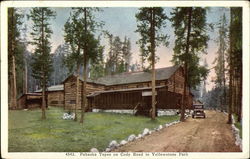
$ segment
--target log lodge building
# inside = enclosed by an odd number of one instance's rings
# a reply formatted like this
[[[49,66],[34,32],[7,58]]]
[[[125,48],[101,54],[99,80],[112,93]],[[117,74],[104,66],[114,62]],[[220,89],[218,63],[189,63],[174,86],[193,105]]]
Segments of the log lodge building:
[[[127,109],[136,111],[139,114],[148,114],[151,108],[151,101],[152,97],[151,86],[151,72],[137,71],[139,72],[127,72],[119,74],[102,77],[95,80],[87,79],[86,91],[87,93],[87,106],[86,111],[91,111],[94,109]],[[184,84],[184,77],[183,68],[179,66],[172,66],[168,67],[156,69],[156,109],[180,109],[181,105],[181,98],[183,94]],[[57,106],[62,107],[66,110],[71,110],[75,108],[76,100],[76,75],[71,75],[63,81],[61,85],[59,85],[48,87],[47,94],[47,102],[49,106]],[[186,108],[191,110],[193,101],[193,96],[187,88],[188,101],[187,99],[186,104]],[[79,99],[79,105],[78,110],[81,106],[83,87],[83,81],[80,77],[79,87],[79,91],[78,95]],[[39,90],[34,93],[42,92]]]

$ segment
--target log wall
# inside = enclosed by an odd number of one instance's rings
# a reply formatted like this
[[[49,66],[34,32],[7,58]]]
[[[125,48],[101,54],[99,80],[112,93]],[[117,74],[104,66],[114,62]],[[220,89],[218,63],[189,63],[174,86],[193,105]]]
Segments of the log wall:
[[[18,108],[23,109],[28,109],[41,108],[42,102],[42,95],[35,95],[29,94],[25,94],[23,95],[17,100],[18,106]]]
[[[181,94],[183,94],[184,84],[184,76],[182,68],[179,68],[169,79],[163,80],[157,80],[156,82],[156,86],[168,86],[168,89],[169,91]],[[147,87],[151,87],[151,81],[147,82],[142,82],[126,84],[114,85],[110,86],[106,86],[105,90],[117,90],[121,89],[138,88]],[[189,94],[189,90],[187,88],[187,94]]]
[[[156,86],[167,86],[168,89],[163,91],[164,92],[159,91],[159,95],[157,96],[159,108],[166,109],[175,109],[180,107],[175,104],[181,105],[180,102],[183,92],[184,82],[184,78],[183,69],[179,68],[169,79],[156,81]],[[133,93],[129,92],[125,93],[124,91],[121,96],[121,94],[117,92],[115,93],[102,94],[94,99],[88,100],[88,106],[102,109],[131,109],[138,101],[142,101],[141,91],[133,91]],[[136,88],[151,87],[151,81],[147,82],[142,82],[118,85],[106,86],[99,84],[91,83],[87,83],[87,95],[88,95],[96,91],[110,90],[114,90],[129,89]],[[61,98],[64,98],[64,109],[74,109],[76,104],[76,78],[77,77],[73,76],[69,78],[64,82],[64,96]],[[81,109],[83,82],[79,79],[79,93],[78,91],[79,104],[77,109]],[[192,96],[188,96],[188,107],[192,102]],[[189,89],[187,89],[187,94],[189,94]]]
[[[64,83],[64,93],[65,103],[64,108],[68,110],[74,109],[76,104],[76,79],[77,78],[73,77],[69,79]],[[106,88],[102,85],[93,83],[87,83],[86,87],[86,91],[87,95],[91,94],[93,92],[97,91],[101,91],[105,89]],[[83,87],[83,83],[80,79],[79,81],[79,89],[80,87],[78,94],[79,104],[77,108],[77,109],[81,109],[82,97]]]
[[[128,92],[119,92],[101,93],[101,94],[88,100],[93,100],[92,103],[92,108],[99,109],[134,109],[137,103],[142,101],[142,98],[141,91],[132,91]]]
[[[26,104],[26,95],[22,95],[17,101],[18,107],[20,109],[28,109],[28,106]]]
[[[167,80],[168,90],[172,92],[183,94],[184,82],[184,76],[183,72],[181,68],[180,68]]]
[[[48,106],[52,106],[63,107],[64,105],[64,91],[51,91],[49,92],[48,93]]]
[[[107,92],[101,93],[93,97],[89,98],[89,101],[91,101],[92,108],[97,109],[134,109],[137,104],[141,103],[144,108],[149,107],[151,108],[151,101],[152,97],[150,96],[142,96],[142,92],[151,92],[151,88],[146,90],[139,90],[112,92]],[[168,91],[166,87],[156,89],[157,93],[156,98],[157,103],[156,104],[157,109],[179,109],[181,108],[181,104],[182,94],[169,91]],[[187,109],[191,109],[192,107],[192,103],[188,103],[186,107]],[[192,96],[189,96],[188,101],[192,101]]]

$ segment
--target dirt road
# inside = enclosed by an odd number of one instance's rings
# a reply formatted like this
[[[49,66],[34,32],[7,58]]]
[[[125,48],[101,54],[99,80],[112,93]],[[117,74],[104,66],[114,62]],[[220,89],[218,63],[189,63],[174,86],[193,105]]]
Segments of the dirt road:
[[[158,132],[153,133],[145,138],[137,140],[115,150],[117,152],[241,152],[240,148],[234,144],[235,140],[231,130],[231,125],[226,124],[227,116],[223,113],[212,111],[206,111],[207,119],[195,119],[189,118],[183,123],[179,123],[175,125],[165,128]]]

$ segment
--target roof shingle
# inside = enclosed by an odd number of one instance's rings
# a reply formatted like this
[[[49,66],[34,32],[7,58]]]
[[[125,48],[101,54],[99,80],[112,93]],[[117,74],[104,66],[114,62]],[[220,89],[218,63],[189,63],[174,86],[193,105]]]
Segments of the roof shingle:
[[[96,80],[87,79],[87,82],[92,83],[100,84],[109,86],[114,85],[125,84],[142,82],[146,82],[151,81],[152,76],[151,73],[152,72],[137,71],[139,72],[127,72],[114,75],[110,75],[108,76],[102,77]],[[156,80],[164,80],[169,79],[180,66],[176,66],[167,67],[156,69]],[[59,91],[64,90],[64,86],[62,84],[60,85],[56,85],[48,87],[48,91]],[[39,89],[41,90],[34,91],[36,92],[40,92],[43,90]],[[80,77],[80,80],[83,81],[82,77]],[[68,79],[69,77],[64,80],[64,81]]]
[[[63,91],[64,89],[64,85],[60,84],[62,85],[54,85],[47,88],[49,92],[50,91]],[[42,89],[38,89],[40,90],[34,91],[37,92],[42,92]]]
[[[100,78],[93,82],[101,83],[107,85],[114,85],[125,84],[142,82],[146,82],[151,81],[151,76],[152,78],[151,72],[145,72],[142,71],[138,72],[130,72],[107,76]],[[162,80],[169,79],[180,66],[170,66],[172,67],[167,67],[156,69],[156,80]]]

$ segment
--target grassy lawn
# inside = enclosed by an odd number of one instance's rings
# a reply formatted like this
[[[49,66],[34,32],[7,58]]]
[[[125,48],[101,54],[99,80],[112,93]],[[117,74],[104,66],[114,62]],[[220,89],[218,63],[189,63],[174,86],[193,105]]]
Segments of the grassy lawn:
[[[238,116],[235,114],[233,114],[235,121],[235,127],[237,127],[240,131],[240,133],[239,133],[241,140],[242,138],[242,126],[240,122],[237,122],[237,120]]]
[[[119,142],[124,139],[126,139],[131,134],[137,135],[142,132],[144,128],[152,129],[168,122],[171,122],[178,119],[178,116],[167,116],[157,117],[157,120],[153,121],[149,118],[145,117],[122,114],[104,113],[85,113],[85,120],[84,124],[81,124],[72,120],[63,120],[62,116],[65,111],[59,108],[50,107],[50,109],[46,111],[47,119],[45,120],[41,120],[41,110],[26,111],[20,110],[9,110],[9,152],[81,152],[88,151],[93,147],[97,148],[100,151],[104,151],[111,140],[115,140]],[[79,113],[78,120],[80,115]]]

